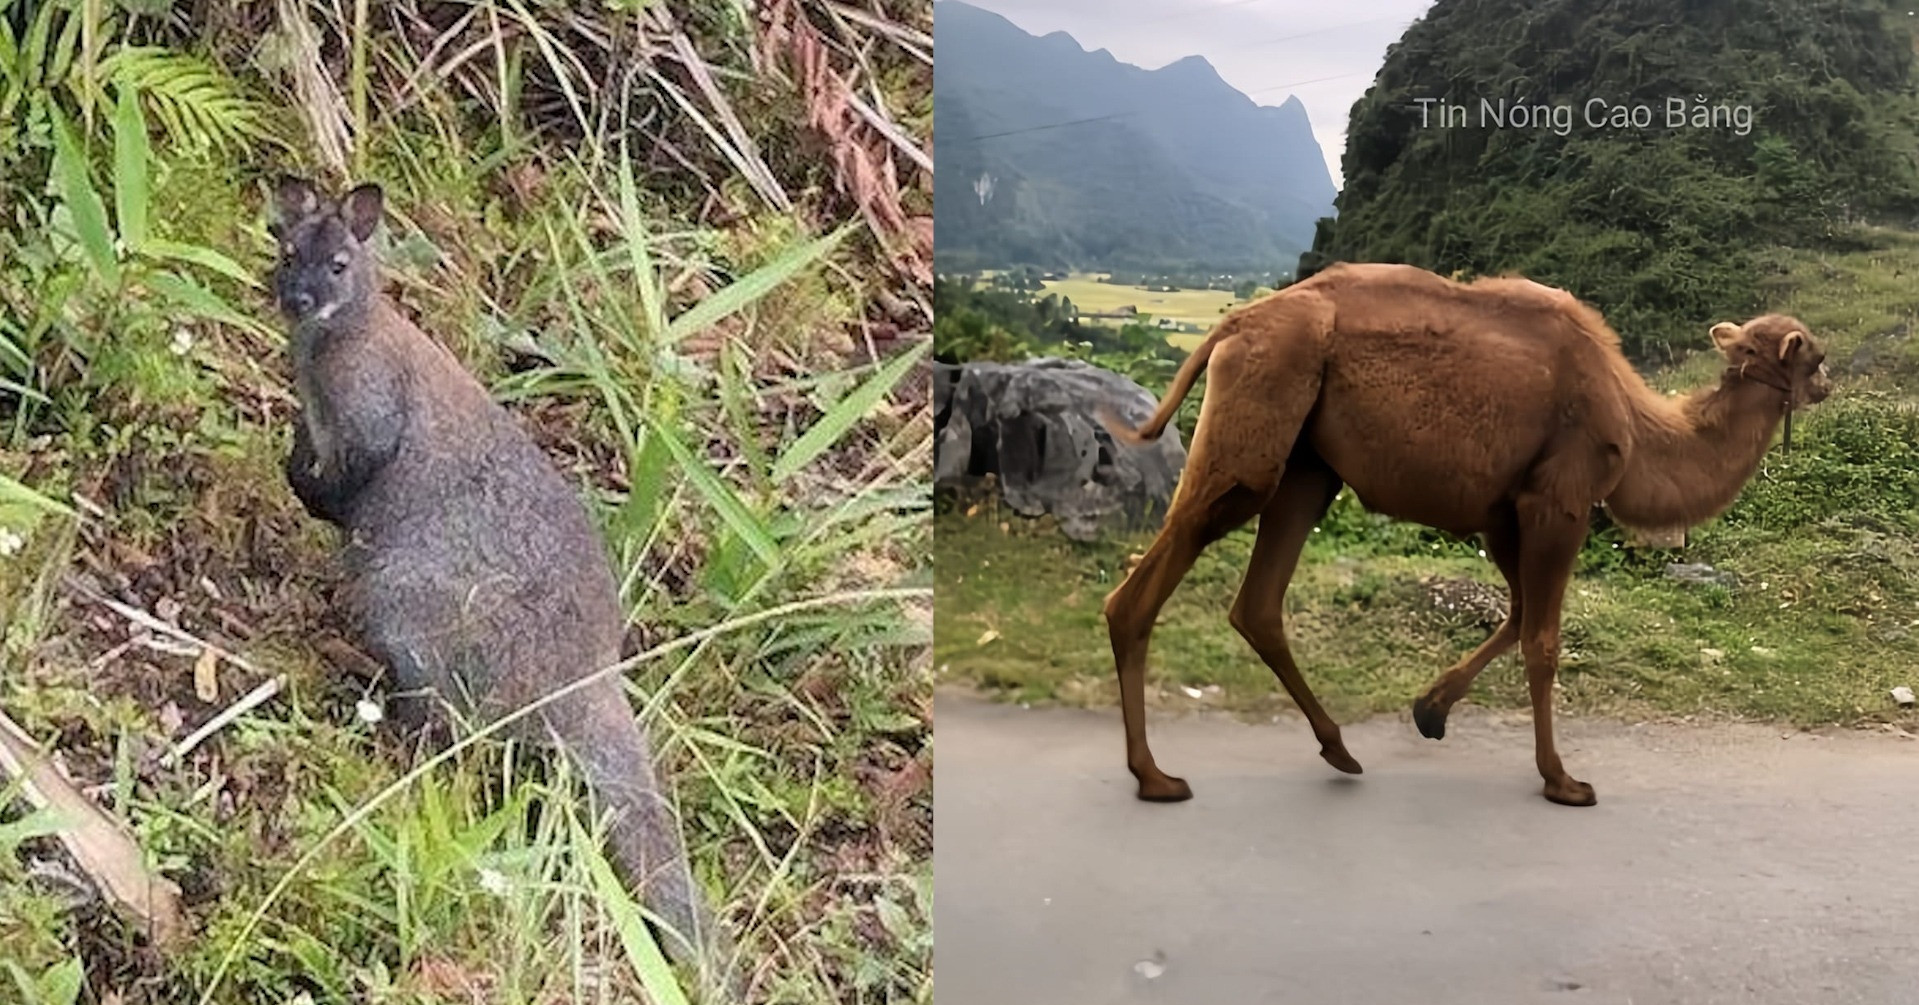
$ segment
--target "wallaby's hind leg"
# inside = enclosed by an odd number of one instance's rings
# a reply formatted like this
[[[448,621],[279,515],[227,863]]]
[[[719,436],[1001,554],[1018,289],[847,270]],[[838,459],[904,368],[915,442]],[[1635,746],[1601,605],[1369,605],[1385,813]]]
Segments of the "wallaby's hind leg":
[[[1343,773],[1360,774],[1362,767],[1345,748],[1338,726],[1318,703],[1291,656],[1284,629],[1284,598],[1307,537],[1339,491],[1340,481],[1316,456],[1294,453],[1276,493],[1261,514],[1256,545],[1230,616],[1231,623],[1269,666],[1310,723],[1325,760]]]
[[[1249,333],[1251,341],[1225,341],[1213,353],[1204,403],[1175,500],[1161,532],[1133,572],[1107,597],[1104,608],[1118,674],[1129,767],[1138,782],[1138,797],[1152,802],[1190,799],[1191,790],[1183,780],[1165,774],[1156,765],[1145,734],[1144,675],[1150,634],[1162,606],[1206,546],[1260,512],[1280,484],[1292,445],[1318,397],[1323,364],[1320,339],[1324,318],[1296,317],[1276,331]],[[1314,305],[1306,302],[1299,309],[1310,313]]]
[[[1509,587],[1509,614],[1488,639],[1458,663],[1441,674],[1413,704],[1413,718],[1422,736],[1437,740],[1443,738],[1450,708],[1467,694],[1472,683],[1484,668],[1511,648],[1518,641],[1522,622],[1522,594],[1519,577],[1518,539],[1515,527],[1503,523],[1484,534],[1488,553],[1501,572]]]

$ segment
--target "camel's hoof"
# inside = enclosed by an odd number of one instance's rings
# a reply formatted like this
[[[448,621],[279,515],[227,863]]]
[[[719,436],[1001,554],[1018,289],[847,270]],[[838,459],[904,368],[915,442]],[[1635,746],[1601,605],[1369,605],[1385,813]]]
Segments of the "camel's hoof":
[[[1139,783],[1137,796],[1141,801],[1158,802],[1178,802],[1192,799],[1192,792],[1185,780],[1175,777],[1162,775],[1155,779],[1142,779]]]
[[[1558,782],[1547,782],[1544,789],[1545,798],[1556,804],[1572,806],[1591,806],[1596,804],[1596,792],[1590,784],[1568,778]]]
[[[1349,774],[1357,775],[1363,773],[1363,768],[1351,754],[1342,745],[1333,746],[1322,746],[1321,755],[1324,760],[1339,771]]]
[[[1425,694],[1415,701],[1412,711],[1415,723],[1422,736],[1438,741],[1444,737],[1449,708],[1440,704],[1431,694]]]

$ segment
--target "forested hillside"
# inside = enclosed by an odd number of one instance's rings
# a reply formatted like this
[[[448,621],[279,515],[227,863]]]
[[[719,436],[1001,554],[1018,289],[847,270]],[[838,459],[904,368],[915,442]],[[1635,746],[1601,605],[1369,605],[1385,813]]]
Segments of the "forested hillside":
[[[1634,353],[1664,360],[1674,347],[1702,342],[1708,324],[1758,307],[1760,247],[1847,247],[1850,225],[1862,222],[1910,223],[1919,205],[1919,124],[1913,74],[1914,50],[1908,14],[1879,0],[1708,0],[1679,4],[1641,0],[1595,5],[1563,0],[1441,0],[1390,49],[1373,87],[1353,108],[1336,219],[1322,220],[1301,276],[1336,260],[1403,261],[1450,273],[1520,272],[1601,305]],[[1522,126],[1481,113],[1502,102],[1567,109],[1561,122]],[[1426,97],[1464,108],[1463,120],[1444,125]],[[1643,108],[1642,125],[1608,123]]]

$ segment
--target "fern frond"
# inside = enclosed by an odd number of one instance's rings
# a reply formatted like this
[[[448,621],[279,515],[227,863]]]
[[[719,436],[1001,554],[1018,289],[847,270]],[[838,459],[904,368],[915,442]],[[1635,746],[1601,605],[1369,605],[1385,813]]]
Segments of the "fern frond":
[[[170,141],[200,149],[217,148],[223,153],[247,141],[267,138],[261,104],[245,96],[240,86],[211,63],[196,56],[158,48],[122,46],[102,62],[103,75],[135,85]]]

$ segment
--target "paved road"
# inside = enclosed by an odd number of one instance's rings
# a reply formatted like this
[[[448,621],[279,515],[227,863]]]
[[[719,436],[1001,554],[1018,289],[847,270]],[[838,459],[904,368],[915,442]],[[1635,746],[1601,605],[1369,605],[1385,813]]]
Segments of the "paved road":
[[[1422,740],[1405,717],[1382,717],[1346,728],[1347,744],[1367,773],[1350,779],[1325,767],[1302,721],[1263,726],[1155,711],[1151,734],[1161,767],[1192,782],[1196,799],[1176,806],[1138,803],[1125,767],[1118,710],[1023,710],[942,691],[936,705],[936,988],[938,1005],[1096,1005],[1113,1002],[1476,1005],[1919,1003],[1919,741],[1852,732],[1816,737],[1760,727],[1637,726],[1560,718],[1561,751],[1574,775],[1595,784],[1600,805],[1576,810],[1544,802],[1532,764],[1530,726],[1521,718],[1456,709],[1444,742]]]

